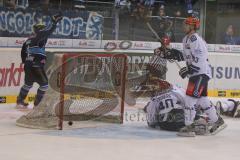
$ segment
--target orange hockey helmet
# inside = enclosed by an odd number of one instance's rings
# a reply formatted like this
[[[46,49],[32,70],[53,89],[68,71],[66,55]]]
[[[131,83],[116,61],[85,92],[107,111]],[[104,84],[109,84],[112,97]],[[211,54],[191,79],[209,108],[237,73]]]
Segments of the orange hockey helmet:
[[[184,23],[190,25],[192,25],[196,28],[194,29],[199,29],[200,25],[200,20],[198,18],[194,17],[187,17],[189,18],[185,19]]]

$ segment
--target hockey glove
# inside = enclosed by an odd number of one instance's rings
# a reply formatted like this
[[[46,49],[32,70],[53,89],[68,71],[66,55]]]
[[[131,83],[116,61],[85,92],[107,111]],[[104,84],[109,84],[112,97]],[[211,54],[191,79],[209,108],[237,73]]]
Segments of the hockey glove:
[[[61,13],[59,13],[57,14],[52,16],[51,19],[52,17],[52,22],[56,24],[60,21],[61,21],[63,17]]]
[[[155,48],[154,53],[155,55],[159,55],[160,57],[165,59],[172,60],[183,61],[184,59],[182,52],[179,51],[175,49],[170,49],[162,47],[160,47],[156,49]]]
[[[183,61],[184,59],[182,52],[179,51],[175,49],[166,49],[166,53],[165,57],[166,59],[170,59],[179,61]]]
[[[186,78],[189,73],[188,69],[186,68],[188,67],[184,67],[180,69],[179,74],[184,80],[185,76]]]

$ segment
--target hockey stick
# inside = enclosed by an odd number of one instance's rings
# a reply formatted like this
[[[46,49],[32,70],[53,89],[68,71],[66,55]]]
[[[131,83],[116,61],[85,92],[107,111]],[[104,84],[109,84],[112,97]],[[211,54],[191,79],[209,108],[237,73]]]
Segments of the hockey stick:
[[[165,51],[166,47],[162,40],[156,32],[152,27],[149,22],[146,22],[147,25],[150,30],[154,35],[156,38],[161,44],[161,47],[162,45]],[[180,67],[179,63],[177,63],[174,59],[173,61],[177,66],[180,70],[181,69],[181,65]],[[170,59],[169,62],[171,62]]]

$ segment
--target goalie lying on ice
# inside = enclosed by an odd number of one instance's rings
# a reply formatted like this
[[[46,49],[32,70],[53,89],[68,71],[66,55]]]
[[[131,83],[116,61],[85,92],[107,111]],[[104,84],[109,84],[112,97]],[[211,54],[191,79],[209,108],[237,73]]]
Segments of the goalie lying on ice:
[[[168,87],[164,86],[164,88],[169,88],[161,92],[152,97],[150,101],[144,108],[145,113],[146,111],[147,117],[147,122],[149,127],[154,128],[159,127],[164,130],[174,131],[178,131],[183,127],[185,126],[184,121],[184,114],[185,98],[184,100],[185,94],[185,90],[182,88],[172,85],[166,81],[160,80],[159,79],[159,83],[163,84],[168,85]],[[197,135],[201,135],[208,134],[211,128],[211,123],[209,123],[207,115],[203,113],[200,106],[203,105],[200,100],[196,105],[197,111],[197,115],[194,122],[195,132]],[[240,108],[239,102],[228,104],[230,105],[225,105],[224,101],[220,102],[224,105],[225,109],[224,112],[222,109],[221,113],[225,114],[226,112],[230,112],[233,114],[230,115],[237,115],[235,114],[239,109],[237,108]]]

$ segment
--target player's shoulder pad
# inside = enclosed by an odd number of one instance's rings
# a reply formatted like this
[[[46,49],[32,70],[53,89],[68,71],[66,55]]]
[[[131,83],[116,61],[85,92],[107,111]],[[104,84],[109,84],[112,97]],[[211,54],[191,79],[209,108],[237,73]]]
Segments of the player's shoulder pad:
[[[196,35],[191,35],[190,39],[192,43],[193,42],[197,40],[197,39]]]

